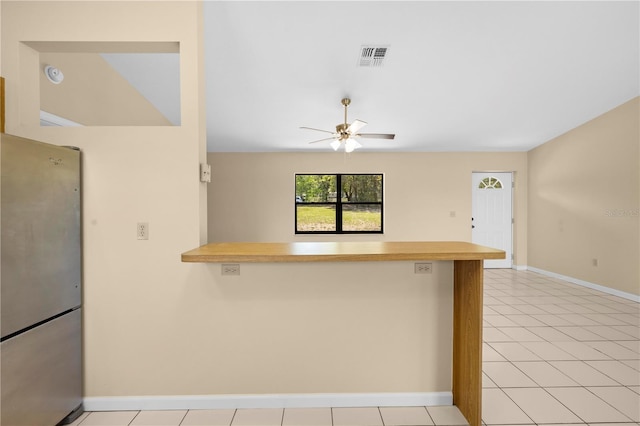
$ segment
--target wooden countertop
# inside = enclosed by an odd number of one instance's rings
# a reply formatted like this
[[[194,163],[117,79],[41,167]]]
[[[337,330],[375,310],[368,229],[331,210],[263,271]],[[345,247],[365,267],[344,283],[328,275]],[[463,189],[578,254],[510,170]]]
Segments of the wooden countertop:
[[[183,253],[181,257],[183,262],[219,263],[226,262],[346,262],[361,261],[402,261],[425,260],[468,260],[505,259],[505,251],[465,242],[456,242],[446,241],[444,242],[304,242],[282,243],[251,243],[243,242],[211,243]]]

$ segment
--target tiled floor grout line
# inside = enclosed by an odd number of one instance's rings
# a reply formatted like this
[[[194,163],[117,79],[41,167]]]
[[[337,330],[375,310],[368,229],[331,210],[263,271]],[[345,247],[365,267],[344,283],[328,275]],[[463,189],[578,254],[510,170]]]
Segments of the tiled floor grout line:
[[[238,411],[238,409],[235,409],[231,420],[230,425],[231,426],[237,415]]]
[[[588,392],[595,396],[595,397],[599,398],[599,396],[591,391],[589,388],[590,387],[585,386],[584,389]],[[614,409],[616,409],[616,408],[605,400],[603,400],[604,402]],[[628,421],[634,421],[623,413],[621,414],[624,415],[628,418]],[[591,386],[594,387],[598,387],[596,386]]]
[[[427,412],[427,414],[429,417],[429,418],[434,425],[436,424],[432,416],[427,407],[424,407]]]
[[[537,424],[519,405],[516,401],[514,401],[508,393],[504,391],[502,387],[497,388],[500,389],[505,396],[511,400],[514,404],[520,408],[529,419],[532,422],[529,424]]]
[[[184,421],[189,412],[189,410],[186,410],[185,413],[182,418],[178,424],[179,425],[181,425]]]
[[[140,413],[140,411],[137,411],[136,413],[129,423],[129,425],[131,425],[135,419]]]

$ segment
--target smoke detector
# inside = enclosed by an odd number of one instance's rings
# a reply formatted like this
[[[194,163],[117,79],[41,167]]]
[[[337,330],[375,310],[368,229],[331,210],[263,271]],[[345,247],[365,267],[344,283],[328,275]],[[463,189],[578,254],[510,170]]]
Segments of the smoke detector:
[[[64,77],[63,73],[57,68],[50,65],[46,65],[44,69],[44,73],[47,78],[51,83],[55,84],[59,84],[63,81]]]

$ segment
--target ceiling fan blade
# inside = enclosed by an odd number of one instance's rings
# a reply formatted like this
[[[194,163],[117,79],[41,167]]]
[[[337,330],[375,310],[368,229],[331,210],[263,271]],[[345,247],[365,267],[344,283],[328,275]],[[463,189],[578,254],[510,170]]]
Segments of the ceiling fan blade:
[[[300,129],[305,129],[317,131],[333,134],[335,134],[335,132],[333,131],[329,131],[321,129],[314,128],[308,127],[300,127]]]
[[[376,139],[393,139],[395,138],[395,134],[387,134],[367,133],[360,133],[353,136],[358,137]]]
[[[328,138],[324,138],[322,139],[309,142],[309,144],[312,144],[320,142],[332,140],[336,139],[335,137],[332,137]]]
[[[351,134],[355,134],[356,132],[367,124],[366,122],[359,120],[356,119],[353,123],[351,123],[347,129],[347,132]]]

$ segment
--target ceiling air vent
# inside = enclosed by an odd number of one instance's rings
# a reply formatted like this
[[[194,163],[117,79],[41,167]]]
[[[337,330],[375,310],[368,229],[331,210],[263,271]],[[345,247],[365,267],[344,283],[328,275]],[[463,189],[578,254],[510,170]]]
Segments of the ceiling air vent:
[[[381,67],[388,52],[390,46],[372,45],[363,45],[361,48],[358,66],[363,67]]]

